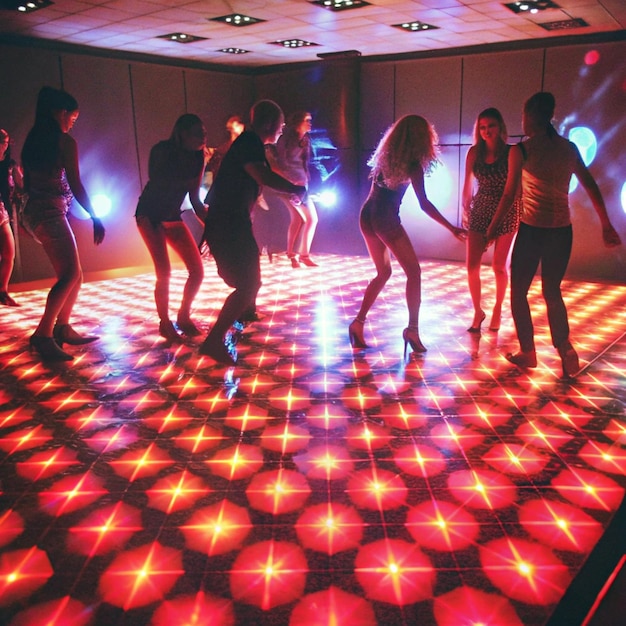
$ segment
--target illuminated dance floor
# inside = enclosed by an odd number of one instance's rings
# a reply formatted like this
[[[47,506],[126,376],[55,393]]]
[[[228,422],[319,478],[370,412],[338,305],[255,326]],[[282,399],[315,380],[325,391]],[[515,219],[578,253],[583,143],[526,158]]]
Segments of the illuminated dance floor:
[[[152,273],[85,284],[76,309],[75,328],[102,337],[96,344],[67,348],[76,358],[71,364],[47,367],[27,351],[27,341],[42,311],[46,289],[13,294],[22,306],[0,310],[0,623],[15,625],[153,625],[391,626],[544,625],[619,508],[626,486],[626,286],[573,282],[564,283],[574,342],[588,368],[573,382],[560,381],[560,360],[551,345],[538,280],[532,288],[540,366],[524,374],[508,364],[503,355],[517,347],[507,305],[500,332],[466,333],[472,314],[463,264],[423,261],[422,339],[429,352],[403,358],[402,330],[406,321],[403,274],[398,267],[365,325],[369,350],[352,352],[346,333],[373,267],[369,258],[319,254],[320,268],[291,269],[284,255],[262,263],[264,285],[258,303],[262,320],[246,328],[238,341],[239,363],[230,369],[197,354],[198,341],[169,347],[157,333]],[[207,331],[228,291],[207,260],[207,277],[195,307],[195,317]],[[172,281],[173,303],[178,304],[185,275],[177,269]],[[494,295],[489,268],[483,269],[486,306]]]

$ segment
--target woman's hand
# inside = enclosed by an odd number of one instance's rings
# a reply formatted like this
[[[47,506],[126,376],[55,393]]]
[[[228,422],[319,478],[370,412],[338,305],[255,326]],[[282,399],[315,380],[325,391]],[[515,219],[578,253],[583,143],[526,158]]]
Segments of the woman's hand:
[[[604,243],[606,247],[613,247],[617,246],[621,244],[621,240],[618,233],[615,230],[613,226],[609,224],[603,228],[602,233]]]
[[[93,223],[94,237],[94,245],[100,245],[104,239],[105,233],[105,229],[101,221],[97,216],[91,217]]]
[[[468,235],[468,231],[464,228],[454,227],[452,227],[451,232],[458,240],[462,241],[466,241]]]

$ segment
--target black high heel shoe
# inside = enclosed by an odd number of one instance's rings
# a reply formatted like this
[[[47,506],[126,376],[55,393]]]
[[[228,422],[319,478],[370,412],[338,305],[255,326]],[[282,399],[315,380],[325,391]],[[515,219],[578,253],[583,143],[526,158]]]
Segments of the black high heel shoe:
[[[43,361],[54,362],[71,361],[74,357],[61,349],[53,337],[36,336],[34,335],[30,337],[29,343],[30,351],[39,354]]]
[[[159,334],[164,338],[171,343],[183,343],[183,338],[178,332],[170,320],[161,320],[159,324]]]
[[[318,264],[313,261],[309,255],[300,255],[299,260],[300,263],[308,267],[318,267]]]
[[[57,344],[62,348],[63,344],[74,345],[83,345],[97,341],[100,337],[92,335],[86,336],[81,335],[72,328],[70,324],[64,324],[60,325],[56,325],[53,330],[53,337]]]
[[[423,344],[420,339],[417,329],[408,327],[403,330],[404,350],[404,356],[406,359],[407,351],[407,347],[410,346],[414,353],[423,353],[427,351],[427,349]]]
[[[577,353],[569,341],[566,341],[558,347],[558,352],[562,362],[562,378],[567,379],[574,378],[580,369],[580,365],[578,355]]]
[[[348,330],[349,337],[352,348],[357,349],[365,349],[369,347],[365,341],[363,334],[363,330],[364,322],[358,319],[354,319],[350,324]]]
[[[476,326],[472,325],[467,330],[467,332],[472,333],[480,333],[482,324],[486,317],[486,313],[482,312],[482,315]]]

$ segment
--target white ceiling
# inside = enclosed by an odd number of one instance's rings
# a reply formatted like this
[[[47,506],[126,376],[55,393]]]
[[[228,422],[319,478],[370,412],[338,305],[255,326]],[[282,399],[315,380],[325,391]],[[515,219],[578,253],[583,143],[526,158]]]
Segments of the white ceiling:
[[[626,30],[626,0],[557,0],[558,7],[533,14],[514,14],[500,2],[487,0],[370,0],[370,6],[335,13],[303,0],[56,0],[52,6],[27,14],[0,9],[0,37],[5,34],[56,41],[128,53],[138,53],[204,63],[241,67],[256,67],[316,60],[317,54],[357,50],[364,56],[400,54],[576,35],[606,33]],[[208,19],[233,13],[240,13],[266,21],[243,27],[235,27]],[[589,27],[549,32],[538,24],[581,17]],[[408,33],[391,25],[415,19],[439,27],[435,30]],[[183,44],[156,38],[175,31],[207,38],[206,40]],[[308,41],[319,45],[293,49],[272,45],[273,40],[294,38]],[[218,52],[227,46],[249,50],[247,54],[235,55]]]

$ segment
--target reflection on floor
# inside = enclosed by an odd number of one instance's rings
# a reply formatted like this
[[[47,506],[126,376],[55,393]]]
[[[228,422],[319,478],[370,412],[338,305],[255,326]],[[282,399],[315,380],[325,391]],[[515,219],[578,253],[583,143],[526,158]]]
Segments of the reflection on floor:
[[[76,311],[75,328],[102,336],[98,343],[71,350],[76,358],[69,366],[46,367],[26,350],[27,340],[41,312],[46,291],[18,293],[21,308],[0,310],[0,459],[0,622],[14,625],[243,624],[306,626],[544,624],[620,504],[626,485],[626,286],[565,283],[574,340],[589,367],[574,383],[560,381],[560,362],[550,343],[538,284],[533,286],[540,366],[524,374],[509,365],[502,355],[516,346],[508,312],[499,333],[467,334],[471,314],[462,265],[423,262],[422,338],[429,352],[403,360],[404,280],[397,270],[365,326],[369,350],[352,353],[346,333],[372,269],[368,258],[325,255],[317,268],[290,269],[284,256],[263,264],[264,285],[258,303],[264,318],[246,329],[239,341],[239,364],[229,369],[197,355],[194,345],[169,346],[158,336],[151,274],[85,284]],[[207,329],[227,291],[210,262],[196,309],[197,318]],[[184,277],[178,270],[173,279],[173,303],[179,301]],[[491,281],[485,281],[486,303],[492,302]]]

